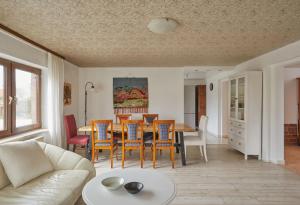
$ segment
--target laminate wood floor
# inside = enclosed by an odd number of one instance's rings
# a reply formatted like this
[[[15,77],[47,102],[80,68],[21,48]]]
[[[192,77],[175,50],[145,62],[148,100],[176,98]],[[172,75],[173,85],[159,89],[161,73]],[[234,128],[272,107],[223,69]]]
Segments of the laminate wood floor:
[[[286,168],[300,175],[300,146],[296,145],[286,145],[285,148],[285,168]]]
[[[255,205],[259,204],[268,205],[300,205],[300,176],[293,172],[286,169],[282,166],[251,159],[245,161],[242,154],[232,149],[227,145],[208,145],[208,163],[204,162],[197,147],[189,147],[187,154],[187,166],[181,167],[180,155],[176,153],[176,168],[172,170],[167,151],[162,156],[158,156],[157,170],[167,174],[173,179],[177,186],[177,194],[175,200],[170,204],[175,205],[222,205],[226,204],[231,205]],[[108,152],[102,152],[99,156],[99,161],[95,163],[97,175],[111,170],[108,159]],[[136,152],[131,156],[127,156],[127,160],[125,163],[126,169],[139,167],[138,153]],[[147,150],[144,169],[152,169],[150,150]],[[114,160],[114,168],[121,168],[121,161]]]

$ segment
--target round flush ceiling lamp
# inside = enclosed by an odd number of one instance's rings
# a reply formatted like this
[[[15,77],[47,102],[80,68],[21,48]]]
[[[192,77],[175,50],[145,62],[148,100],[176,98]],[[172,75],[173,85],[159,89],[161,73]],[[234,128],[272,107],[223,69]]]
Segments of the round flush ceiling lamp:
[[[175,20],[168,18],[155,18],[157,19],[152,19],[148,25],[149,26],[147,26],[149,30],[155,33],[161,34],[169,32],[174,31],[178,25],[178,24]]]

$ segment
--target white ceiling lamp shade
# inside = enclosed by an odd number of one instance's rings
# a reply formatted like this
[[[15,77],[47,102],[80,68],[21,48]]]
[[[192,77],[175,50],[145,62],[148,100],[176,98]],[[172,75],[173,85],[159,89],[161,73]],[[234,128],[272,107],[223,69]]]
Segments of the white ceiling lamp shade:
[[[147,26],[150,31],[154,33],[161,34],[169,32],[174,31],[178,25],[178,24],[175,20],[168,18],[155,18],[157,19],[152,19],[148,25],[149,26]]]

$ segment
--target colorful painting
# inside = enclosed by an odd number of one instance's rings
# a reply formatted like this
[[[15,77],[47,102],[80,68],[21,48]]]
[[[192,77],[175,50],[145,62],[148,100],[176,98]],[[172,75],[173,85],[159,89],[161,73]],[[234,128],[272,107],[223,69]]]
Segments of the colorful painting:
[[[148,79],[146,78],[113,78],[113,100],[114,112],[117,113],[147,113],[148,111]]]
[[[71,83],[69,83],[65,82],[64,85],[64,105],[71,105]]]

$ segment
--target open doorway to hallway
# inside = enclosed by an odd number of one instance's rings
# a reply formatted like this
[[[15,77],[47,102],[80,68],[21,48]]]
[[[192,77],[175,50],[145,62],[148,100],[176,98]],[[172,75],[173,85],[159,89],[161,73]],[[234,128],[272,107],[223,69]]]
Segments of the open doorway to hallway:
[[[202,115],[206,115],[206,85],[190,85],[188,84],[184,86],[184,123],[195,129],[197,128],[199,124],[199,120]]]
[[[285,154],[285,166],[289,169],[300,174],[300,157],[299,134],[299,110],[300,94],[299,96],[300,88],[299,90],[300,82],[300,64],[298,65],[292,65],[285,67],[284,72],[284,132]]]

